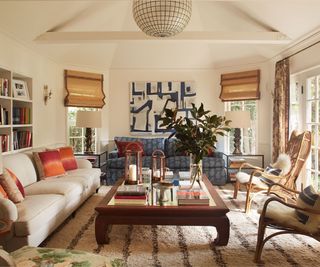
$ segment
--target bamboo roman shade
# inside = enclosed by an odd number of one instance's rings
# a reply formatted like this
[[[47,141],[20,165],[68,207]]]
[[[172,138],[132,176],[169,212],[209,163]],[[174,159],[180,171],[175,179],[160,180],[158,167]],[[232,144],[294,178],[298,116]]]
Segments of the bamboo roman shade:
[[[259,83],[260,81],[260,70],[254,70],[252,71],[239,72],[235,73],[223,74],[221,76],[221,88],[220,99],[223,101],[232,101],[249,100],[253,100],[260,99]]]
[[[105,104],[105,96],[103,90],[103,75],[99,74],[76,71],[70,70],[65,70],[65,84],[67,92],[67,96],[65,98],[65,106],[79,107],[83,107],[102,108]]]

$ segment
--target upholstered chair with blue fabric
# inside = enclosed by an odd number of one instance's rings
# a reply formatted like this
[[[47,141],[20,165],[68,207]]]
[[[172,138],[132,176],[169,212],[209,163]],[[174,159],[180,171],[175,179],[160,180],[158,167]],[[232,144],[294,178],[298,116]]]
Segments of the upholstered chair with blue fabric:
[[[244,185],[246,189],[246,196],[245,211],[247,214],[250,210],[251,204],[253,200],[257,195],[266,193],[268,195],[271,193],[276,195],[282,198],[286,201],[291,198],[295,199],[296,196],[287,191],[283,191],[281,186],[277,185],[283,185],[287,188],[294,190],[296,189],[296,181],[309,155],[311,147],[311,131],[305,131],[299,135],[296,131],[293,131],[290,137],[285,154],[280,155],[276,163],[272,164],[265,169],[260,168],[247,163],[243,163],[240,168],[239,171],[236,175],[236,181],[234,185],[234,198],[237,198],[238,191],[241,185]],[[253,169],[250,174],[244,171],[244,169]]]
[[[260,264],[261,260],[261,256],[263,248],[266,242],[273,237],[283,234],[299,234],[308,236],[320,241],[320,195],[310,186],[304,189],[301,193],[297,191],[287,188],[281,185],[281,188],[289,193],[297,195],[297,200],[290,203],[287,203],[281,199],[276,197],[272,197],[266,200],[262,209],[259,209],[260,216],[258,233],[256,249],[254,261]],[[276,229],[279,231],[274,232],[265,238],[266,228]]]

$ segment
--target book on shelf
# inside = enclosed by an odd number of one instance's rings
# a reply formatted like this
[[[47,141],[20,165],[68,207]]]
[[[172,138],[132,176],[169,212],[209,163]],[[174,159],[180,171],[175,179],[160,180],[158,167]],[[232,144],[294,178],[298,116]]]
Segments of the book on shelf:
[[[2,134],[1,136],[0,134],[0,138],[1,144],[2,152],[6,152],[9,151],[9,135],[7,134]]]
[[[13,124],[31,124],[31,109],[26,107],[13,107]]]
[[[209,198],[206,193],[206,192],[200,189],[199,190],[187,189],[182,189],[178,190],[177,191],[177,197],[178,205],[209,205]]]
[[[2,78],[0,78],[0,94],[1,96],[5,96],[7,97],[9,96],[8,83],[9,85],[8,79]]]
[[[0,106],[0,125],[8,125],[9,123],[9,113],[6,108],[4,108],[1,104]]]
[[[14,150],[20,149],[22,148],[31,147],[32,139],[32,135],[31,131],[15,131],[17,130],[13,131],[13,146]]]

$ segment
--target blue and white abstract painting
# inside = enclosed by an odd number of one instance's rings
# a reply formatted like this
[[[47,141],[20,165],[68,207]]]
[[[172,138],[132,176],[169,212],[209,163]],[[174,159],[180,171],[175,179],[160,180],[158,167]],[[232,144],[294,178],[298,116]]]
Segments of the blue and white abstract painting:
[[[130,132],[133,134],[141,133],[156,134],[168,132],[167,130],[160,127],[161,122],[159,120],[161,114],[165,108],[178,108],[178,115],[184,117],[190,117],[191,103],[195,103],[196,92],[194,82],[190,81],[173,81],[159,82],[139,81],[130,82]]]

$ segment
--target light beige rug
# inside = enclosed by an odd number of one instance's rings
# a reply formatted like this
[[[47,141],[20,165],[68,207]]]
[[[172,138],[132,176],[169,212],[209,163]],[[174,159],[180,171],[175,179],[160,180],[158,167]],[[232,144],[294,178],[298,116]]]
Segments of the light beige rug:
[[[258,220],[259,216],[256,212],[256,205],[253,206],[253,210],[249,216],[243,212],[244,202],[244,193],[240,193],[237,201],[231,198],[233,192],[231,186],[220,187],[219,193],[230,209],[228,216],[230,220],[230,235],[229,244],[224,247],[216,247],[211,244],[217,234],[214,227],[164,226],[133,226],[129,225],[119,226],[113,226],[110,235],[110,245],[97,245],[95,240],[94,227],[94,208],[109,188],[103,186],[100,191],[89,199],[77,212],[75,217],[69,219],[44,242],[41,246],[82,250],[103,255],[113,260],[114,266],[132,266],[136,267],[147,266],[166,267],[177,266],[222,266],[257,266],[253,261],[257,235]],[[264,265],[259,266],[320,266],[320,243],[310,238],[296,235],[283,235],[272,239],[266,244],[263,254]]]

